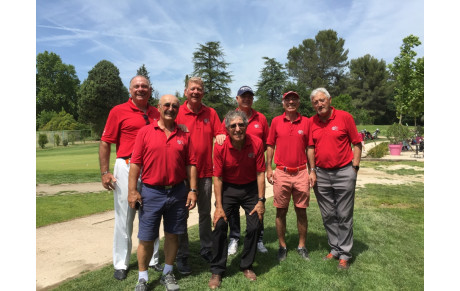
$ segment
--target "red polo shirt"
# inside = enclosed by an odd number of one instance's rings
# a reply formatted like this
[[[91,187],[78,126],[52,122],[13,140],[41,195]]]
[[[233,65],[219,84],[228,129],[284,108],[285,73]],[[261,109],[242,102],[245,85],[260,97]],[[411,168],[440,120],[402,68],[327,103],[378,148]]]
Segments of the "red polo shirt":
[[[190,134],[182,131],[176,125],[175,129],[168,138],[156,121],[151,124],[142,128],[138,133],[130,162],[141,165],[142,169],[142,182],[152,185],[169,185],[176,184],[187,178],[187,165],[197,165],[190,141]]]
[[[102,135],[101,140],[110,143],[116,143],[116,152],[117,158],[131,156],[136,137],[140,128],[144,127],[146,125],[146,121],[143,116],[144,112],[135,106],[131,98],[126,102],[115,106],[110,112]],[[147,114],[150,124],[155,120],[158,120],[160,115],[158,109],[152,106],[148,105]]]
[[[215,144],[214,149],[214,167],[213,176],[222,177],[223,181],[226,182],[236,184],[246,184],[257,180],[257,172],[265,172],[265,165],[264,146],[262,140],[255,136],[246,133],[245,143],[241,151],[233,147],[231,143],[231,139],[227,137],[222,145]]]
[[[311,125],[310,144],[314,144],[315,148],[315,158],[316,166],[329,169],[342,167],[353,161],[353,154],[351,144],[361,144],[361,138],[359,135],[352,115],[347,112],[341,110],[337,110],[332,107],[333,111],[331,116],[326,123],[321,122],[317,114],[311,117]]]
[[[266,142],[268,137],[269,131],[268,123],[265,116],[261,113],[254,110],[254,109],[250,109],[252,110],[252,114],[248,121],[248,126],[245,133],[250,134],[259,137],[265,144]],[[219,134],[226,134],[228,135],[225,125],[225,118],[218,133]],[[237,107],[235,110],[239,110]]]
[[[202,104],[200,111],[196,114],[188,109],[187,105],[187,101],[180,107],[178,115],[176,119],[176,123],[186,125],[190,133],[193,146],[195,151],[195,155],[198,162],[197,167],[198,178],[212,177],[213,168],[212,159],[213,138],[216,136],[221,124],[220,120],[215,110]]]
[[[306,165],[307,159],[306,151],[308,144],[308,135],[310,128],[310,122],[308,118],[300,115],[299,112],[297,119],[292,122],[286,119],[286,112],[281,115],[273,118],[270,129],[269,135],[267,141],[267,145],[276,146],[274,161],[277,166],[296,167]]]

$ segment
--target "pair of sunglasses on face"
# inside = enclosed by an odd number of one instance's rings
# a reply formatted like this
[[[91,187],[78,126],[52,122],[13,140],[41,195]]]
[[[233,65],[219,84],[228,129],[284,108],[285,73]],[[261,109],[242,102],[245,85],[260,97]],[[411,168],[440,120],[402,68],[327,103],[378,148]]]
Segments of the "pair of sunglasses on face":
[[[229,126],[231,129],[235,129],[238,124],[239,129],[240,128],[245,128],[245,124],[243,123],[234,123],[236,124],[232,124]]]

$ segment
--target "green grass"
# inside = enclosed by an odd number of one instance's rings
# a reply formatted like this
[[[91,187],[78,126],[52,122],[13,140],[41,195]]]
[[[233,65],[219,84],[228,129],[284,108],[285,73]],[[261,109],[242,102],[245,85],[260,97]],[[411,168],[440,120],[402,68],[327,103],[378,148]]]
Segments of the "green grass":
[[[36,183],[41,184],[54,184],[73,183],[96,182],[100,182],[100,173],[98,155],[99,143],[87,143],[89,144],[74,145],[65,147],[61,147],[41,149],[37,149],[36,154]],[[116,158],[115,145],[112,145],[111,152],[111,160],[110,169],[113,169],[114,162]]]
[[[70,194],[64,195],[42,196],[36,197],[36,228],[54,223],[62,222],[76,218],[81,217],[114,209],[113,193],[108,191],[103,191],[103,192],[84,194]]]
[[[258,280],[254,282],[248,282],[241,273],[238,268],[242,247],[240,243],[238,255],[229,257],[226,275],[219,290],[424,290],[424,186],[421,182],[409,185],[371,185],[357,189],[354,219],[354,246],[352,252],[354,256],[349,271],[337,271],[337,261],[324,262],[321,258],[329,252],[327,240],[316,199],[313,193],[308,211],[309,225],[307,243],[311,260],[307,262],[300,259],[295,250],[298,240],[294,210],[291,204],[288,214],[286,239],[288,248],[287,260],[279,264],[276,258],[278,243],[275,228],[275,209],[272,204],[273,198],[267,200],[266,207],[264,240],[269,254],[257,254],[254,267]],[[113,266],[109,265],[96,271],[87,273],[78,278],[62,284],[55,290],[133,290],[137,280],[137,266],[136,255],[131,256],[130,271],[126,280],[120,281],[113,279]],[[176,272],[178,281],[182,290],[207,290],[207,284],[210,277],[209,267],[198,255],[200,246],[197,225],[189,228],[192,275],[185,277]],[[160,273],[149,270],[149,277],[153,290],[165,290],[159,282]],[[242,229],[245,229],[245,219],[241,218]],[[159,259],[164,262],[162,253]],[[378,162],[370,166],[378,166]]]

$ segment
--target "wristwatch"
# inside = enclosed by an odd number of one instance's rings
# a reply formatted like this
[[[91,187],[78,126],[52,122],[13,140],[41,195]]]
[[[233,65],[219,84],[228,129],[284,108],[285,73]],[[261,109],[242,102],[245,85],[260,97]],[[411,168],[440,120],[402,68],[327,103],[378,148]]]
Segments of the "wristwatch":
[[[352,166],[352,168],[353,168],[357,171],[359,171],[359,167],[360,169],[359,165],[357,166]]]
[[[264,204],[266,200],[266,198],[264,197],[260,198],[258,198],[258,201],[262,201]]]
[[[197,193],[197,190],[196,189],[192,189],[192,187],[189,191],[189,192],[193,192]]]

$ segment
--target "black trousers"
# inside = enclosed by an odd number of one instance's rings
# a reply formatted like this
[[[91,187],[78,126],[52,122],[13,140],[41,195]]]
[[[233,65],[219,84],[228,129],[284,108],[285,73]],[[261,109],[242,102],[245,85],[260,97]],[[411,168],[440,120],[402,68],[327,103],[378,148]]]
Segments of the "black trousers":
[[[240,206],[244,209],[246,217],[246,234],[244,242],[244,246],[241,258],[240,266],[240,270],[251,269],[254,261],[257,249],[257,241],[261,230],[262,224],[259,219],[257,213],[249,214],[258,202],[258,191],[257,180],[250,183],[242,185],[231,184],[224,182],[222,192],[222,201],[223,209],[227,217],[230,216],[232,211]],[[226,269],[228,250],[228,239],[227,235],[228,229],[228,224],[222,217],[216,224],[216,226],[212,233],[212,240],[213,258],[211,262],[211,270],[212,274],[217,274],[222,275]]]

